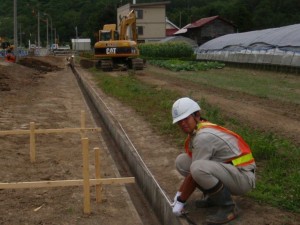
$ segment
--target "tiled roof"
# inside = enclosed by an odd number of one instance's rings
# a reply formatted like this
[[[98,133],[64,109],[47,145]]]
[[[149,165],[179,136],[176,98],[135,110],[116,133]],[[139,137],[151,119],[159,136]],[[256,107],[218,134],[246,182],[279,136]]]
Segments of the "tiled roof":
[[[185,27],[186,28],[193,28],[200,27],[220,17],[218,16],[213,16],[211,17],[203,18],[196,21],[190,24],[189,26]]]
[[[176,32],[179,30],[175,28],[171,29],[166,29],[166,36],[171,36]]]

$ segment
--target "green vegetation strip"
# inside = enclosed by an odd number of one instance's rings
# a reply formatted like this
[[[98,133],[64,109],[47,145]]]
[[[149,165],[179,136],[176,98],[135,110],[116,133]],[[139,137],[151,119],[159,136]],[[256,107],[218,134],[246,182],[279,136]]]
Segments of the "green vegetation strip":
[[[199,102],[203,109],[205,109],[204,116],[212,122],[224,125],[226,120],[226,126],[232,129],[244,137],[251,147],[254,155],[258,164],[257,179],[257,188],[248,195],[260,202],[269,204],[295,212],[300,212],[300,166],[299,162],[300,154],[299,148],[285,140],[277,137],[271,134],[267,134],[247,128],[242,124],[232,119],[224,118],[221,114],[219,109],[208,104],[205,99],[201,99]],[[105,73],[97,71],[93,71],[99,86],[106,94],[112,96],[133,108],[149,122],[158,133],[178,144],[178,148],[183,146],[184,136],[177,126],[172,125],[171,114],[171,108],[174,101],[180,96],[179,93],[157,88],[158,87],[145,84],[135,79],[134,75],[128,76],[111,76]]]
[[[193,50],[191,46],[183,42],[168,42],[164,43],[151,43],[139,44],[138,48],[140,49],[140,54],[143,56],[141,57],[150,58],[188,58],[192,56],[193,54]]]
[[[186,74],[187,69],[177,69],[181,72],[171,74],[173,75],[167,79],[179,79],[188,81],[194,84],[207,85],[227,90],[236,91],[252,95],[263,98],[279,100],[283,102],[290,102],[296,104],[300,104],[299,77],[292,75],[283,74],[275,72],[254,70],[248,69],[248,70],[236,68],[228,68],[223,66],[225,64],[210,62],[198,62],[200,66],[202,64],[204,69],[195,70]],[[166,66],[160,66],[163,67],[172,70],[171,68],[184,68],[187,62],[178,60],[166,60],[162,63]],[[169,75],[154,72],[153,74],[160,77]],[[221,68],[225,67],[222,69],[214,70],[217,68]],[[159,66],[159,63],[152,63]],[[149,63],[156,62],[155,61],[149,61]],[[156,60],[159,62],[164,60]]]
[[[149,62],[150,64],[158,66],[164,68],[174,71],[202,71],[212,69],[220,69],[224,67],[225,65],[226,64],[215,62],[209,62],[189,61],[182,61],[178,59],[175,59],[171,60],[149,60]]]

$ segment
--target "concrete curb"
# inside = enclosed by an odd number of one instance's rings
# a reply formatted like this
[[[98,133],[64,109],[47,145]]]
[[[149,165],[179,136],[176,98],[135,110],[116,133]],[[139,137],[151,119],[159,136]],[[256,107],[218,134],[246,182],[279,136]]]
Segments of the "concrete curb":
[[[78,73],[78,71],[75,66],[70,65],[79,83],[85,90],[91,100],[95,106],[98,112],[101,116],[111,135],[114,139],[120,148],[122,152],[123,156],[127,162],[131,170],[134,175],[137,182],[140,187],[145,194],[153,209],[160,220],[164,225],[184,225],[186,224],[184,220],[175,216],[172,212],[169,199],[159,185],[139,155],[129,138],[124,131],[122,127],[118,121],[113,116],[108,109],[105,104],[105,103],[97,93],[96,91],[86,79]]]

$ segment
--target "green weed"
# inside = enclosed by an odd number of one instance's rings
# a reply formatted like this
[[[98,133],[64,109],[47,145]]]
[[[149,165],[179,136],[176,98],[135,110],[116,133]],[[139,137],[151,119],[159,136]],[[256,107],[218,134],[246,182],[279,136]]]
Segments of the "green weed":
[[[215,62],[208,62],[188,61],[183,61],[178,59],[175,59],[171,60],[150,60],[148,61],[150,64],[158,66],[164,68],[174,71],[203,71],[211,69],[219,69],[224,67],[225,65],[226,64]]]

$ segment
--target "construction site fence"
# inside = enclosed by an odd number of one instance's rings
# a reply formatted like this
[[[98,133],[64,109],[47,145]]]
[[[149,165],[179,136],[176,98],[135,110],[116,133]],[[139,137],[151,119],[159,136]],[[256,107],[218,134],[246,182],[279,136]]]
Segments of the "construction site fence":
[[[61,49],[63,50],[57,50],[51,51],[50,49],[42,48],[32,48],[30,49],[18,49],[18,51],[17,53],[19,57],[34,56],[39,56],[56,55],[62,55],[75,54],[75,52],[71,50],[67,50]],[[5,59],[6,56],[9,52],[10,51],[4,50],[0,50],[0,59]]]
[[[27,49],[19,49],[17,55],[18,53],[19,57],[24,57],[28,56],[29,52]],[[0,58],[5,58],[6,56],[9,52],[10,51],[4,50],[0,50]]]

